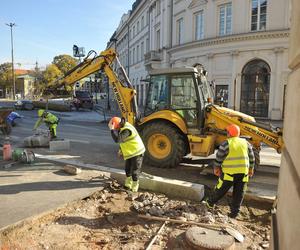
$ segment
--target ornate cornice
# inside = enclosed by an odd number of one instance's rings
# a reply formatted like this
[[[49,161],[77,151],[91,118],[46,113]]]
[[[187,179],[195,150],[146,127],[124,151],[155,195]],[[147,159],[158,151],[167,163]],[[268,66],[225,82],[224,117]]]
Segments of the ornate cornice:
[[[208,0],[192,0],[188,7],[189,9],[193,9],[194,8],[202,5],[207,4]]]
[[[283,38],[288,38],[289,36],[289,30],[281,30],[279,31],[273,31],[250,33],[246,33],[214,38],[201,40],[199,41],[195,41],[177,46],[175,46],[167,51],[170,52],[174,52],[187,49],[187,48],[200,47],[205,47],[222,44],[237,42],[256,40],[270,39]]]

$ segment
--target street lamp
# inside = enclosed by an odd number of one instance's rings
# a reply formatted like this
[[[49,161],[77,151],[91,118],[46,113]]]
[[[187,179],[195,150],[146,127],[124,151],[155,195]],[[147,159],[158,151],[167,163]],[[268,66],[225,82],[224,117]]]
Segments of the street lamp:
[[[11,49],[12,61],[12,72],[13,88],[13,100],[15,100],[16,91],[15,80],[14,64],[13,46],[13,34],[12,30],[13,26],[17,26],[16,25],[15,23],[11,23],[7,24],[6,22],[6,25],[10,27],[11,31],[11,47],[12,51]]]

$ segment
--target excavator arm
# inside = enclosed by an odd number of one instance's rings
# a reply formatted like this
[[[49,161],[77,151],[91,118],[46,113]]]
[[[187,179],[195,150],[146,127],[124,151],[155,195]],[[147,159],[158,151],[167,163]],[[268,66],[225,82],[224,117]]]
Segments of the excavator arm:
[[[87,76],[96,72],[103,71],[106,75],[111,85],[120,110],[123,117],[127,119],[131,124],[135,124],[137,115],[136,92],[133,87],[128,78],[124,69],[120,63],[116,53],[114,49],[108,49],[104,51],[98,56],[95,51],[90,51],[85,59],[79,64],[65,74],[65,76],[59,79],[53,84],[48,86],[47,91],[50,92],[55,89],[61,88],[64,86],[69,86],[73,84]],[[115,61],[118,64],[120,72],[118,75],[113,69],[112,65]],[[91,58],[90,57],[92,53],[95,53],[95,57]]]
[[[219,135],[217,144],[221,143],[226,137],[226,130],[227,125],[231,124],[235,124],[239,126],[241,130],[241,135],[248,139],[249,141],[255,148],[260,149],[261,142],[269,146],[275,149],[279,154],[283,150],[284,144],[282,134],[282,129],[278,128],[273,129],[267,125],[256,122],[254,118],[246,115],[242,113],[225,108],[216,106],[215,105],[211,105],[206,108],[206,128],[208,131]]]

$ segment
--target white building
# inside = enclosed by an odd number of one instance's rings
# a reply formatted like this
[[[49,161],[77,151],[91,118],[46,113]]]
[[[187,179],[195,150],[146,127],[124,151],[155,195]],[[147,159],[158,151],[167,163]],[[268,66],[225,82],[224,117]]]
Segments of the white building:
[[[285,88],[289,71],[287,66],[289,29],[290,25],[290,0],[139,0],[134,2],[131,11],[124,15],[108,46],[115,46],[120,56],[120,60],[129,74],[130,79],[136,88],[140,105],[144,105],[147,82],[141,81],[147,77],[147,70],[151,68],[192,66],[200,64],[208,71],[208,79],[214,82],[217,97],[225,96],[225,104],[229,107],[260,118],[283,119]]]

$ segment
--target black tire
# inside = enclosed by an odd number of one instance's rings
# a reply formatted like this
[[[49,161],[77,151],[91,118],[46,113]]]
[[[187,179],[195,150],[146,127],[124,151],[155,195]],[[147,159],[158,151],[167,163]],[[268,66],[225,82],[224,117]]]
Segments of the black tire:
[[[161,168],[172,168],[178,166],[185,154],[186,150],[186,146],[183,137],[177,129],[166,123],[160,122],[160,123],[156,122],[145,126],[142,130],[142,133],[141,133],[144,144],[146,148],[144,159],[145,164],[156,167]],[[151,154],[151,148],[149,151],[149,138],[151,141],[152,136],[156,134],[159,134],[167,137],[170,143],[170,153],[166,157],[162,158],[158,158]],[[165,147],[161,143],[158,147]]]
[[[1,126],[1,131],[3,134],[3,135],[7,136],[5,135],[10,135],[12,130],[12,128],[10,124],[6,122],[5,121],[5,125],[4,123],[2,128]]]
[[[253,151],[255,159],[254,168],[255,169],[257,169],[260,165],[260,150],[256,148],[253,147]]]

